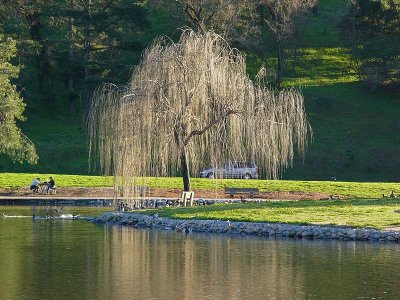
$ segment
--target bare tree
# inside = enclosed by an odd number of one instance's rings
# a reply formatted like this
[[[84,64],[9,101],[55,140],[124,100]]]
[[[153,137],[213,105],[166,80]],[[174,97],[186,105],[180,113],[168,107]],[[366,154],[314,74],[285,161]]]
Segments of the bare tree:
[[[317,0],[260,0],[259,5],[260,13],[263,23],[266,24],[274,36],[277,49],[277,59],[278,57],[276,76],[276,84],[279,89],[281,86],[283,76],[285,55],[284,57],[285,42],[291,35],[293,32],[294,19],[316,5]]]
[[[74,74],[73,66],[75,58],[74,45],[74,19],[71,13],[68,17],[68,88],[69,108],[71,116],[75,116],[76,112],[76,103]],[[74,0],[69,0],[69,5],[72,11],[74,7]]]
[[[144,54],[141,63],[135,68],[128,89],[124,90],[110,84],[105,85],[98,89],[93,98],[88,120],[90,141],[90,151],[93,158],[100,158],[100,167],[104,172],[114,174],[116,179],[116,187],[123,187],[124,192],[130,192],[140,176],[160,176],[175,175],[177,170],[181,170],[185,192],[190,190],[190,170],[196,174],[205,165],[215,166],[223,161],[252,159],[257,161],[271,177],[276,178],[282,168],[288,167],[292,162],[295,144],[302,155],[306,146],[308,137],[311,130],[304,111],[302,94],[294,90],[285,90],[278,92],[265,87],[261,79],[255,84],[246,73],[245,59],[236,49],[232,49],[222,37],[213,33],[201,34],[188,30],[183,32],[178,44],[166,39],[158,39]]]
[[[172,14],[176,12],[179,17],[183,16],[186,20],[189,27],[195,31],[204,33],[208,31],[213,30],[226,38],[231,34],[233,29],[241,26],[244,20],[241,17],[243,12],[253,7],[253,0],[173,0],[152,0],[152,3],[158,5],[167,6]]]
[[[361,63],[360,59],[356,55],[357,50],[359,41],[364,39],[364,38],[357,28],[357,16],[360,11],[360,0],[348,0],[349,9],[347,15],[343,16],[341,21],[339,24],[340,29],[341,29],[340,33],[342,36],[345,44],[347,44],[351,49],[350,62],[350,68],[354,68],[357,72],[359,80],[362,81]]]

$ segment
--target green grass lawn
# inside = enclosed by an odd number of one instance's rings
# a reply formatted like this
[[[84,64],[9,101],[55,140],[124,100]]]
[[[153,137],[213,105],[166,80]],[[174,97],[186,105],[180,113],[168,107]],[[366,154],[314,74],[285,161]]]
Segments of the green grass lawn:
[[[307,181],[285,180],[262,180],[218,179],[214,180],[199,178],[192,178],[192,189],[205,189],[209,190],[218,189],[222,189],[225,187],[240,187],[257,188],[261,191],[269,192],[278,191],[290,191],[317,192],[343,196],[349,198],[357,198],[361,199],[376,198],[381,198],[382,194],[388,195],[392,191],[400,195],[400,183],[394,183],[351,182],[324,181]],[[22,186],[28,187],[33,178],[39,177],[44,181],[52,175],[56,181],[58,187],[109,187],[113,186],[113,177],[52,174],[3,173],[0,173],[0,187],[5,187]],[[182,179],[178,177],[170,178],[144,178],[142,183],[153,188],[167,188],[182,189]]]
[[[262,222],[298,224],[308,224],[327,225],[382,229],[386,227],[400,225],[400,213],[395,211],[400,211],[400,199],[383,199],[379,200],[355,200],[333,201],[329,200],[319,201],[306,200],[302,201],[284,201],[268,202],[253,204],[249,203],[245,204],[215,205],[203,207],[187,208],[170,208],[157,210],[156,213],[161,217],[165,217],[183,219],[205,219],[239,221]],[[150,214],[154,214],[155,210],[144,212]]]

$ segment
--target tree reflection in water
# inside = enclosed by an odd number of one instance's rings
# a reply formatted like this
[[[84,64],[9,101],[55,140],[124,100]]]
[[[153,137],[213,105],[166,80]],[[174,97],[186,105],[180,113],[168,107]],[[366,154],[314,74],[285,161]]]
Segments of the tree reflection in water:
[[[33,221],[29,218],[19,219],[0,219],[0,299],[68,299],[274,299],[344,299],[380,297],[397,298],[400,263],[400,246],[396,244],[384,244],[357,242],[315,241],[284,239],[271,239],[213,234],[186,234],[169,231],[143,230],[117,226],[100,226],[84,221],[62,220],[47,220]]]

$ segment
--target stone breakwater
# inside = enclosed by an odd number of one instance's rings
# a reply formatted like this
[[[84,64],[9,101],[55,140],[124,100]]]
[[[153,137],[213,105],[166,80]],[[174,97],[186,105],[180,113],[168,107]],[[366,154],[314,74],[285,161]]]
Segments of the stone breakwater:
[[[336,227],[309,225],[298,225],[271,223],[241,222],[236,222],[216,220],[183,220],[158,217],[156,214],[152,216],[142,214],[124,213],[105,213],[92,220],[97,223],[133,226],[137,228],[151,228],[161,230],[174,230],[178,232],[201,232],[230,234],[249,235],[264,237],[289,237],[294,238],[317,239],[353,240],[364,241],[395,242],[399,243],[400,239],[400,231],[390,231],[370,229],[356,229],[345,227]]]

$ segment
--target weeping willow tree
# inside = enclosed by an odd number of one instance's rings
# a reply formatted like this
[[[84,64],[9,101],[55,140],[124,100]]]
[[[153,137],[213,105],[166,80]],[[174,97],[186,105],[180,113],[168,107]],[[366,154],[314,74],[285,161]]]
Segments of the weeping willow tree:
[[[279,92],[266,87],[261,80],[252,81],[246,73],[245,59],[238,50],[230,48],[223,38],[214,33],[201,34],[188,30],[183,32],[179,42],[175,43],[165,38],[158,39],[144,52],[141,62],[134,70],[128,87],[123,89],[111,84],[105,84],[96,91],[92,100],[88,121],[88,129],[90,140],[90,158],[96,160],[102,172],[115,175],[115,186],[122,189],[124,193],[132,193],[139,179],[148,176],[172,176],[180,172],[183,178],[184,191],[190,191],[190,173],[196,173],[206,166],[215,166],[224,161],[237,160],[255,160],[269,178],[276,178],[282,169],[291,165],[296,146],[301,156],[304,152],[311,129],[306,118],[302,95],[294,90],[286,90]]]

